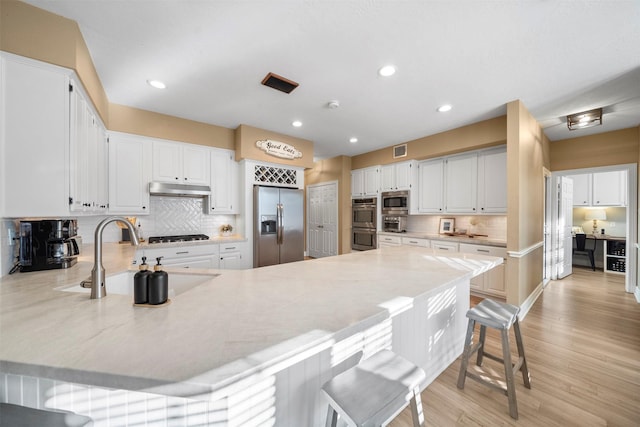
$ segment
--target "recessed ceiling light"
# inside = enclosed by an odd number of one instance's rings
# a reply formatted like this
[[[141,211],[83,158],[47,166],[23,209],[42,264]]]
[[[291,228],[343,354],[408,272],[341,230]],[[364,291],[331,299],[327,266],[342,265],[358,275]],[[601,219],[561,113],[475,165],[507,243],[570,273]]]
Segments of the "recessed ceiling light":
[[[296,127],[300,127],[302,126],[302,122],[297,120],[292,122],[292,126]]]
[[[349,142],[352,143],[356,143],[358,142],[358,138],[354,137],[353,137],[349,139]]]
[[[163,81],[155,80],[147,80],[147,83],[151,86],[158,89],[165,89],[166,87],[165,83],[161,82]]]
[[[386,77],[393,76],[391,75],[395,74],[396,70],[395,66],[391,65],[388,65],[384,66],[378,70],[378,74],[381,76]]]
[[[452,106],[448,104],[446,104],[439,107],[438,107],[437,111],[440,112],[447,112],[451,110],[452,108]]]

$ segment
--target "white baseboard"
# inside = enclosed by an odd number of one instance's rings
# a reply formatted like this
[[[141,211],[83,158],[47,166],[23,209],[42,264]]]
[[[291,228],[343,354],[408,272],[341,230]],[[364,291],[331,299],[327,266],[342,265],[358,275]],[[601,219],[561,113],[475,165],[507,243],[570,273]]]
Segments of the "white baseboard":
[[[536,288],[520,306],[520,311],[518,317],[521,322],[525,317],[543,291],[545,286],[543,282],[540,282]]]

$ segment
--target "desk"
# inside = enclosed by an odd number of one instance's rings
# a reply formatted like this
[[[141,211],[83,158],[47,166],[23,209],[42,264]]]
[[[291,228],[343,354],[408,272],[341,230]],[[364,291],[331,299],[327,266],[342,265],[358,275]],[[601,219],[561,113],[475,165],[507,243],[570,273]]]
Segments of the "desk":
[[[617,261],[623,260],[622,264],[624,264],[624,255],[618,255],[620,252],[620,248],[612,249],[612,248],[621,244],[619,242],[626,243],[626,238],[622,237],[598,234],[586,234],[588,240],[586,244],[588,248],[593,244],[592,239],[596,239],[596,244],[594,253],[595,259],[595,266],[607,272],[615,272],[624,273],[624,271],[620,271],[620,265]],[[591,267],[588,257],[579,255],[572,258],[572,265],[580,266]],[[613,253],[607,255],[607,248]],[[573,242],[573,247],[576,247],[574,235]]]

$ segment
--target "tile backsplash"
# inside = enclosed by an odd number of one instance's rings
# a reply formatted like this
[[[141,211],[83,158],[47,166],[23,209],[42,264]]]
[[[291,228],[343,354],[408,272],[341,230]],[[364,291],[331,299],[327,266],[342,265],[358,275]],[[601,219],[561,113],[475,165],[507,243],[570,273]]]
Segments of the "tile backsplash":
[[[418,215],[409,215],[407,223],[407,232],[421,232],[429,234],[439,234],[440,218],[455,218],[455,229],[461,231],[465,229],[467,233],[478,234],[487,234],[489,238],[506,240],[507,220],[505,215],[467,216],[462,216],[450,215],[444,216]]]
[[[219,236],[219,227],[223,224],[230,224],[235,228],[236,215],[204,215],[202,205],[202,200],[197,198],[171,197],[165,197],[153,196],[150,201],[150,215],[137,216],[137,222],[141,225],[142,234],[145,239],[151,236],[190,234],[205,234],[211,237]],[[84,243],[94,243],[94,230],[98,223],[103,220],[105,216],[97,217],[78,217],[79,236],[81,235]],[[115,224],[109,224],[104,231],[103,237],[105,242],[116,242],[121,240],[121,229]]]

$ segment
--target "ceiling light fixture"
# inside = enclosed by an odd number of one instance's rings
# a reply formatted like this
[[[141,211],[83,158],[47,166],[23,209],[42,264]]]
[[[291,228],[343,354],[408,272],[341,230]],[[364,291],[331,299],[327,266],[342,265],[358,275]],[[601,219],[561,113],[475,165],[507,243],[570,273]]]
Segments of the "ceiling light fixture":
[[[378,74],[383,77],[387,77],[391,76],[395,74],[396,70],[395,66],[391,65],[386,65],[379,69]]]
[[[349,142],[352,143],[356,143],[358,142],[358,138],[354,137],[353,137],[349,139]]]
[[[147,83],[151,86],[158,89],[165,89],[166,87],[165,83],[161,82],[163,81],[155,80],[147,80]]]
[[[449,104],[445,104],[437,108],[437,111],[440,112],[447,112],[451,110],[452,108],[453,107]]]
[[[292,126],[296,127],[300,127],[302,126],[302,122],[298,120],[292,122]]]
[[[567,126],[569,130],[574,130],[587,128],[599,125],[602,125],[602,108],[595,109],[570,115],[567,116]]]

